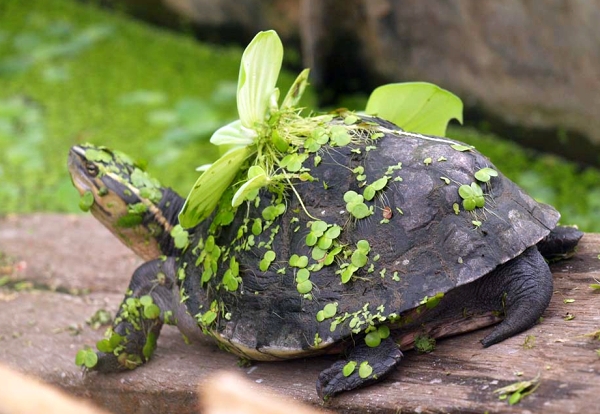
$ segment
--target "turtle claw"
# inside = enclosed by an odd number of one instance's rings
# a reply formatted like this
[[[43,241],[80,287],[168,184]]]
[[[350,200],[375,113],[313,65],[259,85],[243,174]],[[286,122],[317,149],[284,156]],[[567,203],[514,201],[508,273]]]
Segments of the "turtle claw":
[[[98,359],[97,364],[89,371],[95,371],[103,373],[113,373],[118,372],[124,370],[124,367],[119,363],[118,359],[119,358],[112,353],[96,352]]]
[[[333,396],[342,392],[351,390],[371,384],[379,381],[386,375],[392,372],[403,356],[402,352],[391,338],[387,338],[381,342],[378,346],[373,348],[369,347],[364,343],[355,347],[350,353],[347,361],[337,361],[329,368],[321,372],[317,381],[316,387],[317,393],[321,399],[325,400]],[[372,372],[364,378],[360,377],[358,365],[351,374],[346,376],[343,371],[349,361],[355,361],[359,365],[365,361],[371,366]]]

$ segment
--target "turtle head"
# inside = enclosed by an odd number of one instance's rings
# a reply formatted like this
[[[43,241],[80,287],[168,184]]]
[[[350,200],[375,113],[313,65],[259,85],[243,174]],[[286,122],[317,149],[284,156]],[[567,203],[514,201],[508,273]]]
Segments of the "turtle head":
[[[178,254],[170,231],[178,224],[177,216],[185,200],[168,188],[163,188],[157,180],[153,178],[129,157],[123,153],[106,148],[86,144],[72,147],[69,154],[68,166],[72,181],[80,194],[80,208],[85,211],[89,211],[106,227],[139,256],[146,260],[155,259],[162,255],[173,255]]]

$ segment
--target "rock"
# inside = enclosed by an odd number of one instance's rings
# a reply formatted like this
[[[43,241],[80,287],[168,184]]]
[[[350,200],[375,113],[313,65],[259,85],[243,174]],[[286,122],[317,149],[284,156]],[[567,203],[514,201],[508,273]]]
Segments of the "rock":
[[[200,38],[219,41],[241,41],[249,42],[254,35],[260,30],[275,29],[283,39],[298,39],[298,28],[299,2],[295,0],[279,0],[266,2],[259,0],[238,1],[234,0],[162,0],[165,6],[179,14],[194,25]],[[220,39],[213,34],[209,31],[217,32]]]
[[[476,0],[435,0],[431,2],[378,0],[305,0],[305,7],[311,11],[302,17],[302,39],[306,62],[315,69],[313,81],[323,87],[330,85],[340,62],[353,66],[353,70],[373,77],[378,81],[430,81],[450,90],[461,97],[470,111],[491,119],[492,126],[521,127],[537,130],[526,143],[569,156],[581,161],[599,164],[600,159],[593,147],[600,148],[600,119],[597,115],[600,104],[600,42],[600,10],[598,1],[578,2],[559,0],[540,2],[517,0],[506,2],[483,2]],[[352,34],[352,41],[343,46],[338,40]],[[515,134],[520,130],[513,128],[508,132]],[[347,62],[348,56],[354,56],[353,62]]]
[[[600,35],[600,1],[557,0],[541,2],[514,0],[506,2],[482,2],[478,0],[433,0],[427,3],[417,0],[284,0],[262,1],[152,0],[163,2],[164,6],[192,22],[200,39],[246,43],[257,31],[272,28],[277,30],[289,51],[300,35],[304,65],[312,69],[312,82],[318,89],[323,104],[334,104],[340,97],[357,92],[369,92],[378,85],[387,82],[422,80],[439,84],[460,96],[466,104],[467,122],[476,123],[483,121],[489,128],[524,144],[560,154],[585,163],[600,165],[600,119],[596,116],[600,103]],[[134,4],[140,0],[126,0]]]

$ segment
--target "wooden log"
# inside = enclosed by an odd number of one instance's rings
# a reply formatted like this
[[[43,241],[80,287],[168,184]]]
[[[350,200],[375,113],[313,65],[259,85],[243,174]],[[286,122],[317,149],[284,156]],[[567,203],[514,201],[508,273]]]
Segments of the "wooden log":
[[[208,340],[192,346],[184,344],[178,331],[170,326],[164,329],[153,361],[140,369],[115,375],[82,374],[74,364],[75,352],[85,345],[94,345],[102,336],[102,330],[92,330],[85,322],[100,308],[115,312],[133,270],[139,262],[91,217],[48,215],[35,215],[0,219],[0,251],[14,257],[19,269],[8,275],[11,280],[27,279],[35,287],[16,292],[14,282],[0,289],[0,362],[59,386],[75,395],[89,398],[110,411],[124,413],[197,412],[196,385],[214,381],[215,374],[224,368],[233,371],[254,383],[252,389],[257,393],[278,393],[317,407],[339,412],[430,412],[486,412],[593,412],[600,390],[600,341],[588,335],[600,329],[600,293],[588,287],[600,279],[600,234],[585,234],[574,258],[551,265],[555,281],[554,296],[540,323],[526,332],[486,349],[478,342],[490,329],[486,329],[439,341],[434,352],[425,355],[409,350],[399,368],[378,384],[336,397],[324,404],[316,397],[315,382],[318,374],[337,359],[330,356],[270,363],[265,362],[242,368],[237,366],[237,358],[220,350]],[[493,390],[518,381],[539,377],[539,387],[513,407]],[[74,286],[80,288],[92,286],[92,292],[84,295],[67,293]]]

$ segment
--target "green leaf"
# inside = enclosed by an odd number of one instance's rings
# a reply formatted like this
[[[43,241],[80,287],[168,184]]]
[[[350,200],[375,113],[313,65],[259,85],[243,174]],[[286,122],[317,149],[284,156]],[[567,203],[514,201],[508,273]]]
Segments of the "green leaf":
[[[140,304],[145,307],[150,305],[153,304],[153,300],[151,296],[149,295],[145,295],[141,297],[140,296],[139,302],[140,300]]]
[[[330,239],[335,239],[340,235],[341,231],[341,227],[337,225],[334,225],[328,229],[327,230],[323,235]]]
[[[98,357],[96,353],[92,350],[88,348],[77,351],[75,363],[79,366],[84,366],[91,369],[96,365],[98,361]]]
[[[373,348],[378,346],[381,342],[381,338],[378,332],[376,331],[370,331],[365,337],[365,341],[366,345]]]
[[[125,338],[122,336],[114,332],[113,332],[110,337],[109,342],[110,347],[113,349],[120,345],[121,343]]]
[[[452,148],[457,151],[462,152],[470,151],[470,150],[474,148],[475,147],[469,146],[467,146],[459,144],[452,144],[451,147]]]
[[[176,248],[182,249],[186,248],[189,242],[189,235],[187,231],[183,230],[180,224],[174,226],[170,233],[170,234],[173,239]]]
[[[425,134],[441,136],[445,135],[447,125],[451,119],[456,119],[462,124],[462,117],[463,105],[460,99],[450,92],[430,83],[420,82],[408,82],[384,85],[374,90],[368,100],[365,112],[389,120],[405,130]]]
[[[518,403],[522,398],[522,394],[518,391],[509,396],[509,405],[513,405]]]
[[[314,221],[311,225],[311,232],[315,233],[316,235],[320,237],[328,228],[328,224],[326,222],[322,221],[318,220],[320,221]]]
[[[370,250],[370,245],[368,241],[363,239],[359,240],[358,240],[356,244],[358,250],[364,253],[364,254],[368,254]]]
[[[347,377],[349,376],[355,371],[357,363],[354,361],[349,361],[343,368],[342,372],[345,377]]]
[[[247,146],[253,142],[257,135],[255,131],[248,128],[244,128],[240,120],[236,120],[218,129],[213,134],[210,139],[210,142],[215,145]],[[196,170],[205,169],[200,167]]]
[[[316,244],[317,244],[318,239],[315,233],[311,232],[307,234],[305,241],[306,245],[310,247],[315,245]]]
[[[368,259],[366,255],[362,252],[358,250],[355,250],[352,255],[351,257],[351,261],[353,265],[359,268],[365,266],[368,260]]]
[[[255,124],[264,122],[271,99],[274,93],[283,58],[283,46],[276,32],[271,30],[259,32],[246,48],[242,56],[238,80],[237,101],[238,112],[242,125],[247,128],[253,128]]]
[[[179,220],[182,227],[189,228],[196,226],[199,222],[205,219],[212,213],[223,193],[231,184],[245,159],[250,156],[252,152],[250,148],[246,147],[237,147],[230,150],[209,167],[208,170],[201,175],[190,192],[182,209],[179,215]]]
[[[390,331],[389,327],[385,325],[380,325],[382,326],[379,326],[377,331],[381,339],[385,339],[389,337],[390,333]]]
[[[301,283],[308,280],[310,276],[310,272],[307,269],[303,268],[304,269],[299,269],[296,275],[296,281],[297,283]]]
[[[369,377],[372,373],[373,372],[373,368],[369,365],[368,361],[364,361],[360,364],[359,369],[359,377],[364,379],[365,378]]]
[[[269,184],[271,180],[270,179],[262,168],[258,166],[251,166],[248,174],[250,177],[250,170],[254,170],[255,173],[258,168],[261,172],[256,174],[251,178],[248,179],[236,192],[233,197],[232,202],[232,207],[237,207],[243,203],[246,199],[249,194]]]
[[[318,322],[322,322],[325,319],[323,310],[319,310],[316,315],[316,319]]]
[[[312,260],[313,259],[317,261],[318,261],[322,259],[326,256],[327,252],[326,250],[322,249],[317,246],[314,246],[311,253]]]
[[[376,192],[375,188],[371,185],[367,185],[363,191],[363,195],[365,200],[369,201],[373,199],[376,193]]]
[[[201,321],[202,325],[207,326],[211,324],[217,317],[217,313],[211,310],[209,310],[203,314],[201,318]]]
[[[160,309],[157,305],[153,304],[150,305],[145,307],[144,308],[144,317],[147,319],[155,319],[159,317],[160,313]]]
[[[110,346],[110,343],[108,339],[102,339],[96,343],[96,348],[101,352],[107,353],[112,352],[114,348]]]
[[[310,69],[304,69],[298,76],[290,88],[283,101],[282,100],[281,108],[291,108],[295,107],[301,98],[308,84],[308,80]]]
[[[366,204],[362,203],[358,203],[360,204],[353,205],[350,211],[350,212],[355,218],[360,219],[364,218],[371,215],[372,213],[371,211]]]
[[[86,212],[89,211],[92,206],[94,202],[94,196],[92,192],[93,191],[86,190],[81,196],[79,202],[79,207],[82,211]]]
[[[388,179],[389,178],[385,177],[385,176],[377,180],[370,184],[376,191],[380,191],[381,190],[387,185]]]
[[[333,240],[325,236],[321,236],[318,241],[318,247],[323,250],[326,250],[330,248],[332,244]]]
[[[309,279],[304,281],[297,284],[297,291],[301,294],[305,294],[309,293],[312,289],[312,284]]]
[[[326,318],[330,318],[336,315],[338,303],[330,303],[326,305],[325,306],[323,310],[325,319]]]
[[[254,219],[251,230],[253,235],[257,236],[262,233],[262,220],[261,218],[258,218]]]
[[[477,171],[474,175],[476,179],[482,182],[488,182],[491,178],[492,177],[497,177],[499,173],[495,170],[489,167],[485,167]]]
[[[351,137],[347,131],[346,128],[340,125],[334,125],[331,129],[331,140],[335,145],[340,146],[344,146],[348,145],[351,141]]]

